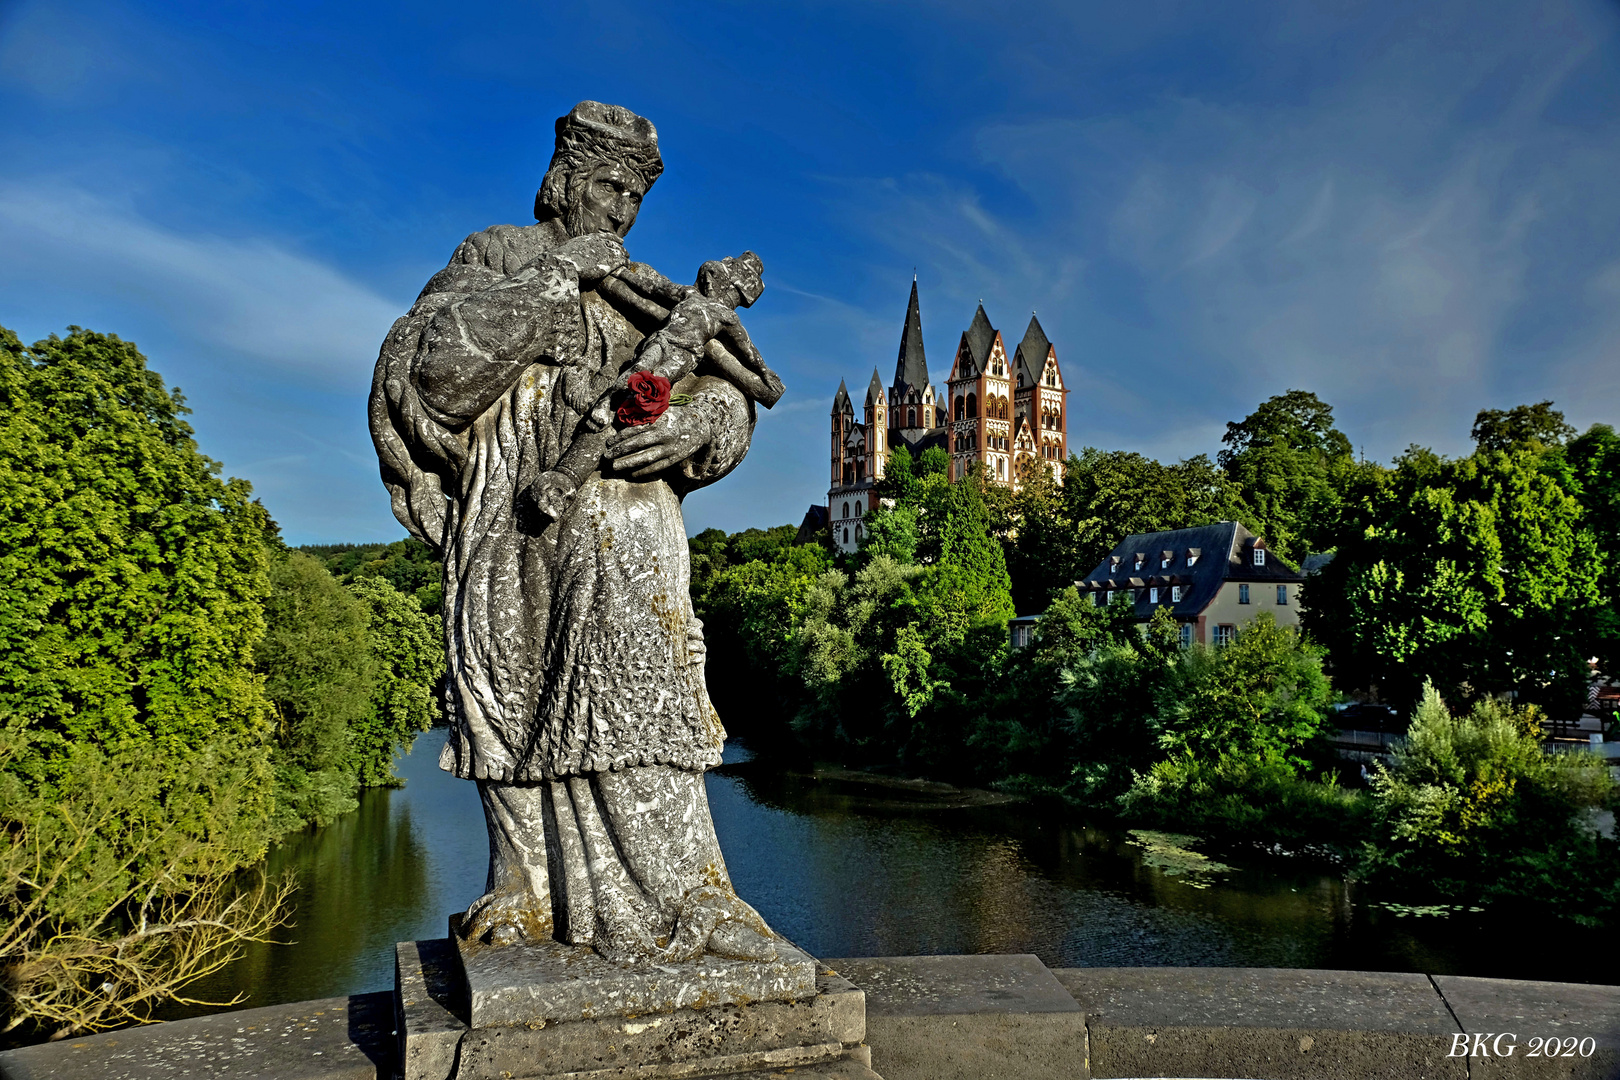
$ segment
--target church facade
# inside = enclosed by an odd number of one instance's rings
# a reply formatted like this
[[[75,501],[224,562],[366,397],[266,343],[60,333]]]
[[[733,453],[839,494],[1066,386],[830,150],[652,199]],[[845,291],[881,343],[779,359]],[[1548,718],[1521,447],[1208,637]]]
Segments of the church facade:
[[[1053,346],[1034,316],[1010,356],[1000,332],[992,326],[981,304],[967,330],[963,332],[943,388],[937,391],[930,381],[922,339],[918,287],[914,280],[903,327],[894,381],[885,389],[875,367],[858,412],[845,382],[841,381],[831,410],[830,485],[824,519],[836,549],[855,551],[865,534],[864,518],[876,501],[875,488],[894,449],[904,444],[915,458],[931,447],[947,452],[952,482],[965,478],[976,461],[992,481],[1018,489],[1030,469],[1046,466],[1061,483],[1068,452],[1066,437],[1066,388]],[[819,515],[813,506],[806,522]]]

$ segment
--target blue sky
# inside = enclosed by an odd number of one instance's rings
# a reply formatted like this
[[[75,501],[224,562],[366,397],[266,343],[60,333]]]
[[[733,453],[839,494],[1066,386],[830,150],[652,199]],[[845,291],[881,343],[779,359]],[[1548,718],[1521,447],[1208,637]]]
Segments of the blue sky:
[[[688,281],[702,260],[751,248],[766,261],[768,291],[746,321],[790,391],[761,421],[750,458],[730,479],[687,500],[689,529],[793,523],[825,493],[827,412],[840,377],[863,387],[874,366],[890,381],[914,266],[932,375],[939,383],[978,299],[1010,338],[1037,309],[1069,377],[1071,442],[1174,458],[1217,450],[1224,424],[1291,386],[1317,391],[1368,456],[1386,459],[1413,442],[1461,452],[1475,411],[1552,397],[1576,425],[1620,421],[1620,4],[1609,2],[990,4],[969,3],[575,4],[0,3],[0,321],[31,341],[74,323],[131,338],[190,400],[202,450],[252,482],[292,543],[397,538],[363,420],[369,374],[385,329],[466,234],[498,222],[526,223],[558,115],[586,97],[626,105],[656,122],[667,166],[627,243],[633,256]]]

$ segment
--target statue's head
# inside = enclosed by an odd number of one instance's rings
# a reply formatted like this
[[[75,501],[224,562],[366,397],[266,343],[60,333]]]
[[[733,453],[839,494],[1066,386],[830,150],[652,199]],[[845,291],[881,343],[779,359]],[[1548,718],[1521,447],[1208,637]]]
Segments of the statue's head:
[[[697,286],[705,296],[722,302],[734,308],[751,306],[764,292],[762,260],[750,250],[739,256],[705,262],[698,271]]]
[[[536,220],[559,220],[570,237],[608,230],[624,237],[633,225],[641,200],[664,169],[653,123],[621,107],[585,100],[556,122],[556,142],[553,158],[535,200]]]

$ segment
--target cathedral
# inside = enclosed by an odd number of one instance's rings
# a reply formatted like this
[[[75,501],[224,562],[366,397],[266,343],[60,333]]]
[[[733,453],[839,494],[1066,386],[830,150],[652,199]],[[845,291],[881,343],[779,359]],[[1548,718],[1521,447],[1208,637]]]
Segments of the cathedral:
[[[838,550],[856,551],[864,534],[862,519],[876,499],[874,488],[893,449],[903,444],[915,458],[929,448],[940,448],[949,455],[951,481],[963,479],[976,461],[992,481],[1018,489],[1029,470],[1045,464],[1061,484],[1067,456],[1065,386],[1054,348],[1034,315],[1010,359],[1000,331],[992,326],[981,304],[959,342],[943,392],[931,385],[923,345],[917,284],[914,280],[902,333],[894,381],[886,390],[875,367],[866,390],[861,421],[844,382],[840,383],[831,412],[831,482],[826,509],[813,506],[801,534],[820,516]]]

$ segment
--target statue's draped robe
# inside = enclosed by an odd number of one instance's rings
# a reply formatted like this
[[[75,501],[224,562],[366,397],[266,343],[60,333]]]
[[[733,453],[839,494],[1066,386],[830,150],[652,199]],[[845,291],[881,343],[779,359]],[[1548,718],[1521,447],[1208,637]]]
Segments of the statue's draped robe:
[[[581,290],[574,267],[555,253],[557,233],[538,226],[497,226],[468,238],[392,329],[380,353],[371,404],[371,424],[397,518],[443,556],[449,675],[445,703],[452,728],[440,764],[461,778],[543,786],[544,822],[517,822],[511,831],[544,845],[553,927],[560,938],[626,955],[647,955],[682,922],[681,937],[704,932],[694,905],[731,891],[704,795],[701,770],[719,763],[724,732],[705,694],[702,666],[691,661],[688,553],[678,494],[723,477],[747,452],[753,421],[752,406],[730,382],[700,375],[682,383],[715,434],[698,454],[651,481],[595,475],[584,482],[559,521],[548,523],[524,511],[521,487],[561,458],[605,378],[630,364],[643,332],[598,294]]]

